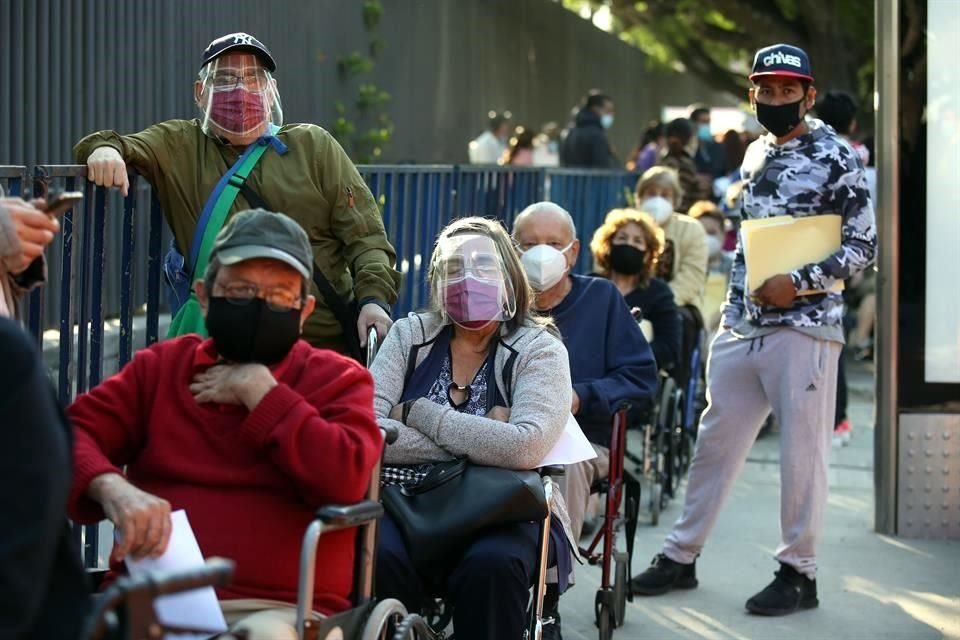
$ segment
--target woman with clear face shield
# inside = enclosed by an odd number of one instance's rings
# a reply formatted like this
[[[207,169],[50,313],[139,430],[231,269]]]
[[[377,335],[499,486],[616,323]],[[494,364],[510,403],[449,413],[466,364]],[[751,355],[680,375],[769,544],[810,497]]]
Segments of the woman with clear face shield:
[[[519,470],[534,469],[559,439],[569,416],[570,386],[568,355],[551,322],[531,312],[533,296],[512,242],[500,223],[481,218],[458,219],[440,233],[430,264],[431,309],[396,321],[371,368],[375,384],[375,411],[381,424],[399,428],[399,439],[385,450],[382,484],[417,485],[435,464],[463,456],[474,464]],[[452,608],[456,636],[464,640],[520,638],[527,623],[528,593],[534,578],[540,522],[525,522],[488,528],[467,543],[464,551],[428,576],[415,568],[397,523],[389,513],[380,522],[376,579],[378,596],[399,598],[411,611],[418,611],[437,584]],[[551,527],[551,562],[564,589],[571,569],[567,513],[557,490]]]

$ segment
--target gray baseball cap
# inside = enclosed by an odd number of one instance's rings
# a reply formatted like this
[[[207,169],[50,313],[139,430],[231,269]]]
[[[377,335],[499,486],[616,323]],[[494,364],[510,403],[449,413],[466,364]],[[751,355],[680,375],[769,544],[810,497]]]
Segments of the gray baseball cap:
[[[274,259],[285,263],[297,270],[308,281],[312,280],[313,266],[313,254],[309,239],[306,233],[298,223],[284,214],[272,212],[262,209],[240,211],[232,217],[215,238],[210,258],[216,257],[223,265],[232,265],[246,260],[258,258]]]

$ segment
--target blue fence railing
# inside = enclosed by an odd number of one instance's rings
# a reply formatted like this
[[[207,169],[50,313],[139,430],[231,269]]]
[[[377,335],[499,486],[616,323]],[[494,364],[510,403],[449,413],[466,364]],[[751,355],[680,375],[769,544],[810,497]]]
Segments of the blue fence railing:
[[[49,283],[29,296],[28,325],[40,342],[45,334],[53,342],[59,339],[58,391],[64,402],[101,381],[103,373],[105,326],[111,325],[118,331],[117,368],[128,362],[136,350],[159,339],[159,317],[165,310],[165,296],[161,295],[161,260],[171,236],[150,186],[142,177],[132,176],[130,195],[123,199],[117,192],[95,188],[85,179],[86,167],[74,165],[0,166],[0,185],[11,195],[42,195],[53,189],[82,190],[87,194],[82,205],[62,216],[62,233],[47,252]],[[360,171],[380,205],[387,234],[397,251],[398,269],[404,274],[395,316],[427,305],[426,269],[435,237],[447,222],[463,215],[483,215],[499,219],[509,228],[518,212],[533,202],[549,199],[568,209],[574,218],[583,247],[577,267],[579,273],[591,270],[591,257],[587,246],[593,232],[611,208],[625,205],[637,176],[626,172],[559,169],[430,165],[360,166]],[[143,325],[142,330],[134,331],[135,321]]]

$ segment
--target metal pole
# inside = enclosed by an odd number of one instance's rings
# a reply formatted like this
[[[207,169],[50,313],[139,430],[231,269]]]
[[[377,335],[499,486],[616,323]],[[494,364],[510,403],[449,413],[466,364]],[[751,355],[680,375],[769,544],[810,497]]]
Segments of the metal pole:
[[[874,448],[875,528],[878,533],[897,534],[898,387],[897,365],[898,361],[899,240],[899,148],[900,0],[876,0],[876,80],[878,97],[876,127],[878,201],[876,205],[879,237],[876,338],[876,419]]]

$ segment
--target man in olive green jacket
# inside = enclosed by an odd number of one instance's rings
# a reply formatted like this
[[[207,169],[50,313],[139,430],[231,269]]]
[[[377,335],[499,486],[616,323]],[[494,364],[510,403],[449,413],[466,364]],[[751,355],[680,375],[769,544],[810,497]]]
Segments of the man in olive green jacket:
[[[250,144],[269,139],[271,146],[256,164],[229,213],[260,206],[283,213],[298,221],[311,239],[316,266],[346,305],[356,300],[359,311],[355,329],[361,345],[366,343],[366,328],[373,325],[382,340],[391,325],[389,305],[395,303],[401,275],[394,269],[396,254],[387,238],[376,202],[351,160],[327,130],[312,124],[282,124],[282,110],[272,73],[277,67],[269,51],[254,37],[238,32],[214,40],[203,53],[201,69],[193,91],[201,114],[200,119],[164,121],[133,135],[120,135],[113,131],[99,131],[84,138],[73,149],[78,162],[87,164],[89,179],[100,186],[117,187],[126,195],[128,188],[128,167],[144,176],[153,185],[181,255],[188,256],[201,211],[219,181]],[[342,326],[316,285],[312,288],[318,305],[304,327],[304,338],[316,346],[350,352]],[[250,202],[246,196],[251,193],[262,202]]]

